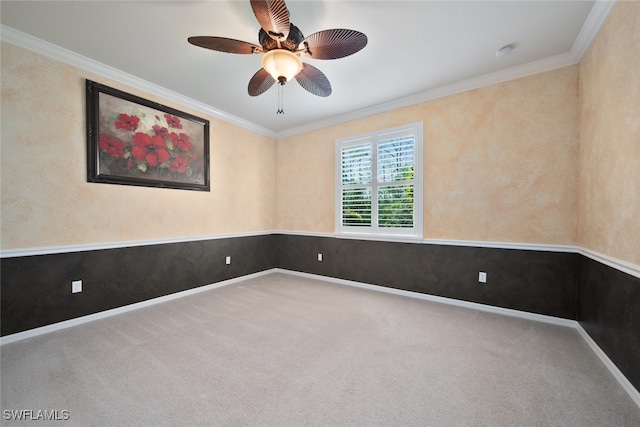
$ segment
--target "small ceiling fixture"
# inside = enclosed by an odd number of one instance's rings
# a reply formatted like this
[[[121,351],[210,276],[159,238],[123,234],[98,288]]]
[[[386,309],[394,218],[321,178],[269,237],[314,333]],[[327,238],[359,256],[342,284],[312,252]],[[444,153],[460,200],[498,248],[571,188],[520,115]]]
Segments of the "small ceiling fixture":
[[[509,44],[504,46],[496,51],[496,57],[499,57],[497,58],[508,56],[512,52],[515,47],[515,45],[513,44]]]
[[[204,36],[189,37],[187,42],[200,47],[222,52],[241,54],[262,54],[262,68],[249,80],[248,93],[252,96],[258,96],[270,88],[275,82],[279,82],[279,103],[278,114],[283,113],[281,102],[283,85],[294,78],[307,91],[317,96],[328,97],[332,91],[328,78],[314,66],[302,62],[300,55],[315,59],[326,60],[342,58],[353,54],[364,48],[367,43],[367,36],[359,31],[344,29],[330,29],[317,32],[305,38],[301,31],[289,21],[289,12],[283,0],[250,0],[251,7],[256,18],[261,27],[258,33],[259,45],[224,37]]]

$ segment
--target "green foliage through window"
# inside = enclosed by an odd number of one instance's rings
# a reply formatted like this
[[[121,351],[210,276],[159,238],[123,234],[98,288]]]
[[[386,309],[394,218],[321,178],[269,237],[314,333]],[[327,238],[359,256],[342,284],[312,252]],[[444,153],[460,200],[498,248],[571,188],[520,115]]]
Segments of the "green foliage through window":
[[[340,146],[339,154],[340,180],[341,226],[356,230],[365,228],[392,229],[412,229],[416,227],[414,190],[415,186],[416,147],[414,134],[404,131],[395,137],[382,138],[378,141],[373,138],[363,138],[354,142]]]

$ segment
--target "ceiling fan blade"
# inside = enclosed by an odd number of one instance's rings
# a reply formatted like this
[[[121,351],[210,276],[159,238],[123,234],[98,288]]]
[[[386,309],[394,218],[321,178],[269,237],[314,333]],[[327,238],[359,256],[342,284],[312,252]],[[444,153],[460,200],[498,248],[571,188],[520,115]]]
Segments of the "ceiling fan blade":
[[[298,82],[304,89],[313,94],[322,97],[327,97],[333,92],[329,81],[325,75],[318,69],[308,64],[303,64],[303,69],[295,77]]]
[[[251,0],[250,3],[255,16],[262,28],[272,39],[279,40],[284,40],[288,37],[290,26],[289,13],[284,0]]]
[[[330,29],[317,32],[312,34],[303,41],[304,53],[309,57],[315,59],[336,59],[348,56],[357,52],[366,46],[367,42],[367,36],[360,32],[354,30],[344,29]]]
[[[263,52],[259,46],[251,43],[229,38],[209,36],[195,36],[188,38],[188,42],[196,46],[222,52],[240,54],[250,54]]]
[[[275,82],[275,80],[267,71],[262,68],[257,72],[254,75],[251,79],[248,86],[248,91],[249,95],[253,96],[257,96],[263,93],[269,89]]]

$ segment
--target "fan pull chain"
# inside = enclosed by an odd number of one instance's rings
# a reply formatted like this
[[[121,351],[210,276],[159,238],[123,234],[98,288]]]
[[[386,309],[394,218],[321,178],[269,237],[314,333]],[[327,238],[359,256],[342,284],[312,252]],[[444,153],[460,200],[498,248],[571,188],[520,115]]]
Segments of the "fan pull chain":
[[[284,85],[282,84],[278,84],[278,105],[277,114],[284,114],[283,103],[283,89]]]

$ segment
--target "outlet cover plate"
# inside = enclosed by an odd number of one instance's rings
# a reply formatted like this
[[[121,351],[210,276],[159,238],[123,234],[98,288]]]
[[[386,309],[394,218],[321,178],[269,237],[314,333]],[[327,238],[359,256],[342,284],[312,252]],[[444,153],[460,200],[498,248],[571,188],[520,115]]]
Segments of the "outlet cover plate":
[[[72,293],[77,293],[82,292],[82,280],[76,280],[72,281]]]

